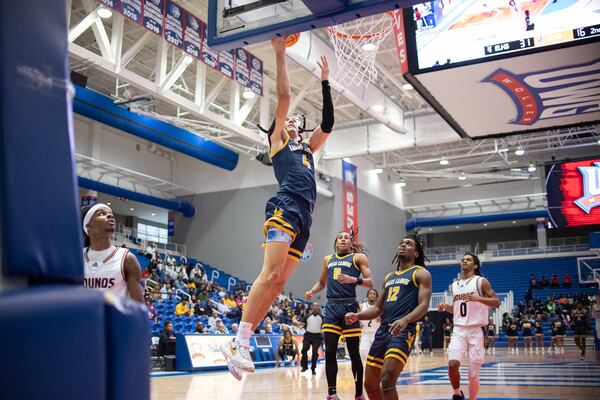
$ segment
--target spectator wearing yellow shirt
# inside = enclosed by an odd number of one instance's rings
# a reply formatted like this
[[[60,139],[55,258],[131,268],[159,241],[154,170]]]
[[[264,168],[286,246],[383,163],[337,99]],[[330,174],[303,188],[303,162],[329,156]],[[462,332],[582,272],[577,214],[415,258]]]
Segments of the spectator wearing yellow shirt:
[[[235,301],[232,297],[231,295],[226,295],[222,300],[223,304],[230,308],[231,309],[237,307],[237,305]]]
[[[189,316],[193,315],[194,312],[193,309],[188,306],[188,302],[186,298],[182,298],[180,303],[176,305],[175,314],[178,316],[184,315]]]

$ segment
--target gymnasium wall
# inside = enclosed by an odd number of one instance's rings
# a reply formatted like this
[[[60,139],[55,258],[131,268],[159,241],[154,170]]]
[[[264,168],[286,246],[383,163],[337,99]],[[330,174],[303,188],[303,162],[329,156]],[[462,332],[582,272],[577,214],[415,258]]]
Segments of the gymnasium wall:
[[[195,206],[197,211],[195,217],[191,219],[175,215],[175,236],[172,240],[188,245],[188,255],[202,260],[242,279],[252,282],[258,274],[262,265],[263,251],[260,246],[263,241],[262,229],[265,203],[277,190],[275,185],[201,194],[185,199]],[[371,268],[374,274],[376,287],[380,288],[384,274],[391,270],[390,262],[394,255],[397,244],[404,234],[404,211],[361,190],[358,197],[360,238],[367,243]],[[341,181],[334,178],[331,183],[331,190],[337,196],[332,200],[319,195],[314,212],[310,242],[314,247],[313,257],[307,262],[300,264],[288,283],[286,292],[290,291],[296,296],[300,296],[314,284],[320,273],[320,264],[324,256],[332,253],[335,235],[340,231],[342,224]],[[366,295],[366,289],[359,292],[360,299]],[[324,292],[321,292],[321,302],[325,297]]]

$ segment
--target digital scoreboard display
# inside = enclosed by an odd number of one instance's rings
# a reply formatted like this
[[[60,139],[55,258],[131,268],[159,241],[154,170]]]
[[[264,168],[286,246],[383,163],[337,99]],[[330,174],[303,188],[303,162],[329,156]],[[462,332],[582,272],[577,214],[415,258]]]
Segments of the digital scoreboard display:
[[[552,224],[557,227],[569,227],[587,225],[600,225],[600,158],[552,165],[546,167],[546,184],[549,216]]]
[[[600,0],[540,0],[536,1],[526,0],[459,1],[440,0],[421,3],[408,10],[407,28],[414,32],[417,54],[418,71],[439,66],[483,59],[500,54],[516,53],[546,46],[571,42],[596,37],[600,40]]]

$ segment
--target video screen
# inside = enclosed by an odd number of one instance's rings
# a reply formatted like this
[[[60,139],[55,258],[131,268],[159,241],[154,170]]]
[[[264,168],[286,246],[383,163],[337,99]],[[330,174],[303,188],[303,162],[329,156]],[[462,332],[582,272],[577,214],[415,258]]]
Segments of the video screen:
[[[439,0],[426,2],[413,6],[413,20],[415,32],[418,63],[419,70],[460,62],[483,59],[498,54],[519,52],[534,48],[595,37],[600,38],[600,0],[502,0],[478,1]]]
[[[556,164],[546,167],[546,183],[548,206],[551,223],[556,227],[568,227],[600,224],[600,158],[589,160]]]

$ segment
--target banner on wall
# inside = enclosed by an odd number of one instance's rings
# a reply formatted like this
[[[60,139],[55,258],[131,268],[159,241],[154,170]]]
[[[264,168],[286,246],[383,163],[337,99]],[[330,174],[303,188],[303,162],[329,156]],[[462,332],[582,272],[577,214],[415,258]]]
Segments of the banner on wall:
[[[169,216],[168,221],[168,236],[170,237],[174,236],[175,224],[175,220],[173,216]]]
[[[342,184],[343,198],[343,213],[344,225],[343,229],[350,233],[352,229],[356,229],[358,225],[358,211],[357,196],[358,192],[357,185],[357,168],[352,164],[343,160],[342,161],[342,178],[343,186]]]
[[[136,23],[142,25],[150,31],[162,37],[171,44],[203,62],[243,86],[249,88],[259,95],[263,95],[263,61],[243,49],[236,49],[220,52],[212,50],[207,43],[207,24],[171,0],[97,0],[102,4],[116,11]]]

